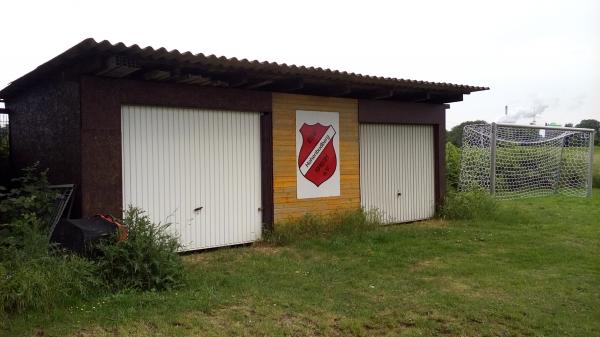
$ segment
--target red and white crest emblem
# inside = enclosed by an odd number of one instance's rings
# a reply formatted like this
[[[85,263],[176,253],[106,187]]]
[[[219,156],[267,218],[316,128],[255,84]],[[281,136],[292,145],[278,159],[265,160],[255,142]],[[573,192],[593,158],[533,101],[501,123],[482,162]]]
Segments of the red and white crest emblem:
[[[336,130],[330,125],[326,126],[319,123],[313,124],[308,124],[304,123],[299,130],[303,141],[298,154],[298,166],[300,171],[303,176],[318,187],[333,176],[337,168],[337,157],[334,146],[333,140],[336,135]]]

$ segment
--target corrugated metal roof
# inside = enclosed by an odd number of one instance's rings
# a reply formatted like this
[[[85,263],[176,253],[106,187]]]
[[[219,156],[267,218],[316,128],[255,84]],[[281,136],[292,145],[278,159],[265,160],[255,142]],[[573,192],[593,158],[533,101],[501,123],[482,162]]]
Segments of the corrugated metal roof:
[[[44,77],[55,71],[71,64],[77,59],[99,55],[116,55],[136,58],[174,65],[186,65],[214,70],[217,69],[222,72],[241,72],[256,74],[263,74],[278,75],[291,78],[306,78],[325,82],[329,81],[339,84],[380,87],[382,89],[407,89],[430,90],[458,94],[466,94],[477,91],[488,90],[487,87],[423,81],[397,78],[372,76],[317,67],[311,67],[283,64],[271,62],[242,59],[188,52],[181,53],[177,50],[168,51],[164,48],[155,49],[151,47],[142,48],[136,44],[127,47],[124,43],[113,44],[106,40],[98,42],[91,38],[88,38],[49,61],[41,65],[31,72],[13,82],[0,92],[0,97],[6,98],[15,92],[28,86],[31,80]]]

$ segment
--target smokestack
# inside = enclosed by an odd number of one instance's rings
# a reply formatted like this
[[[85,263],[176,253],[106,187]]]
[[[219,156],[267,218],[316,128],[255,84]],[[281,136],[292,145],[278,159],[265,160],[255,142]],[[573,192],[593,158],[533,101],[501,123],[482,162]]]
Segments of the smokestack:
[[[505,116],[508,116],[508,105],[505,105]]]

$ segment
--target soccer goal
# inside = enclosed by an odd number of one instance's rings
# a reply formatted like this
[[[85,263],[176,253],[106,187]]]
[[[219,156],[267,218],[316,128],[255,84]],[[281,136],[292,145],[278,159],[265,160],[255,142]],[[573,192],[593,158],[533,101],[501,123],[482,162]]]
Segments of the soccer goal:
[[[491,123],[464,126],[461,159],[460,182],[459,187],[461,191],[480,189],[488,190],[495,197],[501,199],[512,199],[560,194],[572,196],[590,197],[592,192],[592,170],[594,135],[594,130],[590,129]]]

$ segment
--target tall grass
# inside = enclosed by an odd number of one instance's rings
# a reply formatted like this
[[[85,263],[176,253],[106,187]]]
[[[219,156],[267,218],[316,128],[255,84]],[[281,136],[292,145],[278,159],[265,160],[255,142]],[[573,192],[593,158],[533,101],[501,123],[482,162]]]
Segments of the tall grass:
[[[44,227],[36,217],[31,215],[14,221],[10,225],[19,233],[19,237],[5,236],[0,239],[0,315],[19,313],[30,309],[37,310],[48,310],[72,301],[84,298],[102,288],[96,274],[96,267],[94,263],[86,259],[59,251],[49,244],[47,235]]]
[[[465,192],[458,192],[449,190],[443,205],[440,210],[439,215],[445,219],[483,219],[492,217],[495,215],[497,208],[497,202],[487,191],[481,190],[476,190]]]
[[[36,165],[24,170],[22,176],[13,180],[13,187],[7,190],[2,187],[0,197],[0,315],[22,312],[29,309],[47,310],[73,300],[85,297],[99,289],[100,284],[96,275],[96,266],[92,262],[76,256],[65,254],[49,244],[48,231],[48,221],[54,197],[48,186],[45,172]]]
[[[322,215],[308,214],[296,219],[291,219],[275,225],[275,229],[265,234],[265,241],[277,244],[286,244],[311,239],[328,238],[337,235],[351,235],[369,231],[375,229],[380,223],[379,217],[376,212],[367,212],[361,209],[351,211],[339,212],[329,215]]]

